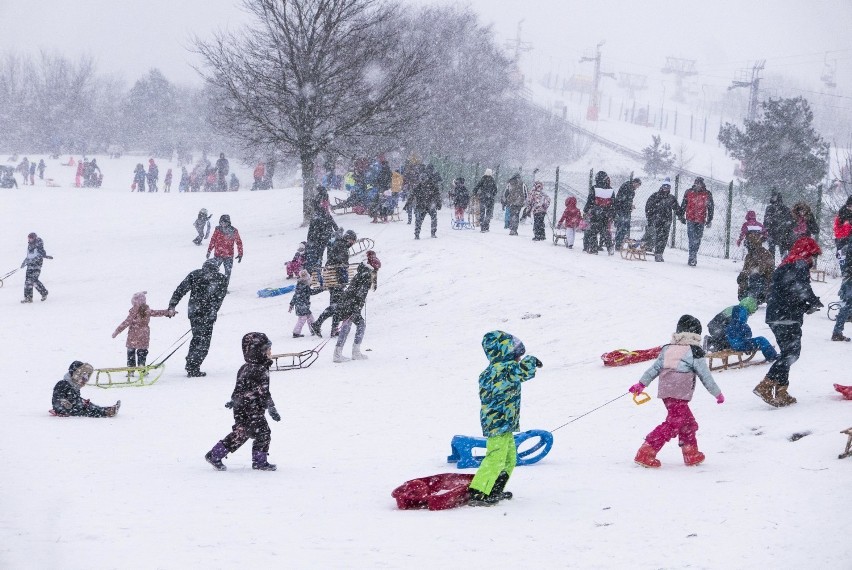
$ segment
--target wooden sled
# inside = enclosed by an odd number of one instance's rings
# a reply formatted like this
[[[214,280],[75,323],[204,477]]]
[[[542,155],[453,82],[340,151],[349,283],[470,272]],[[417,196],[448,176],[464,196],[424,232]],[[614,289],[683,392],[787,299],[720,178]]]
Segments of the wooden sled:
[[[357,270],[359,264],[355,263],[351,263],[346,266],[340,265],[330,266],[326,266],[320,269],[314,269],[311,273],[312,280],[310,285],[312,289],[317,289],[340,288],[345,286],[354,276]],[[341,282],[342,273],[345,269],[349,277],[345,282]]]
[[[752,360],[758,351],[744,352],[728,349],[719,351],[707,353],[708,363],[710,371],[724,371],[730,369],[744,368],[748,366],[762,364],[766,363],[766,360],[754,362]],[[719,362],[714,366],[714,360]]]
[[[823,283],[827,282],[826,276],[826,272],[823,270],[815,269],[811,269],[810,272],[811,281]]]
[[[157,382],[164,372],[164,363],[148,366],[126,367],[95,369],[95,386],[99,388],[104,388],[143,387],[152,385]],[[113,374],[118,378],[113,380]]]
[[[307,368],[316,361],[322,348],[332,339],[326,339],[314,348],[296,353],[286,353],[271,355],[274,364],[270,367],[270,371],[287,371]]]
[[[852,456],[852,428],[849,428],[840,432],[840,433],[848,436],[848,439],[845,448],[844,452],[838,456],[838,459],[843,459]]]
[[[636,260],[647,261],[646,256],[648,252],[644,243],[633,239],[629,239],[625,241],[620,253],[622,258],[628,260]]]
[[[374,248],[376,243],[370,238],[359,238],[349,249],[349,255],[352,256],[365,252]]]
[[[552,219],[548,215],[548,223],[552,231],[552,241],[554,246],[558,245],[561,240],[567,244],[567,232],[565,228],[559,228],[558,225],[554,225]]]

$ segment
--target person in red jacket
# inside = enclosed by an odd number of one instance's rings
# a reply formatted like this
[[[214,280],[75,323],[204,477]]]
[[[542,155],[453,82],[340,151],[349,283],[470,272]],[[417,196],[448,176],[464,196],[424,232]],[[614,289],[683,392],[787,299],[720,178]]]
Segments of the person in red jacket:
[[[697,253],[701,243],[704,229],[711,227],[714,211],[713,195],[707,190],[703,177],[697,177],[692,187],[686,191],[681,206],[682,215],[681,220],[687,227],[689,249],[688,266],[697,266]]]
[[[846,267],[850,261],[849,257],[849,246],[852,241],[852,197],[849,197],[844,205],[840,209],[834,221],[834,235],[837,253],[836,253],[840,266],[842,272]]]
[[[243,256],[243,245],[238,230],[231,225],[230,215],[222,215],[219,220],[219,224],[214,231],[209,243],[207,254],[208,260],[213,251],[214,259],[220,268],[224,262],[224,270],[227,283],[229,284],[234,258],[234,246],[236,243],[237,251],[236,261],[240,263]]]
[[[565,209],[557,225],[557,228],[566,230],[566,247],[573,248],[576,230],[579,226],[582,219],[582,212],[576,207],[576,198],[570,195],[565,201]]]

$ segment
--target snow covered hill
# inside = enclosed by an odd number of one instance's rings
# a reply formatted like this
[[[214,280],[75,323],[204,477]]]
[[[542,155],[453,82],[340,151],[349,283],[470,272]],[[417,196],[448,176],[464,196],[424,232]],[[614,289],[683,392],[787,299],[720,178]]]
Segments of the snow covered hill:
[[[806,317],[802,357],[793,367],[790,390],[800,401],[789,409],[770,409],[750,392],[768,369],[764,365],[714,375],[728,400],[720,406],[699,385],[692,407],[701,427],[697,437],[707,462],[687,469],[674,441],[661,451],[662,470],[643,470],[631,461],[644,436],[666,416],[659,400],[638,407],[624,397],[555,432],[555,447],[539,465],[517,468],[508,486],[516,498],[493,508],[434,512],[397,510],[389,492],[406,479],[456,470],[445,461],[453,434],[479,435],[477,377],[487,363],[479,344],[484,333],[497,328],[518,335],[545,366],[524,388],[521,429],[552,429],[626,392],[646,367],[603,368],[599,355],[615,348],[646,348],[666,343],[680,314],[693,313],[704,323],[736,300],[736,263],[699,256],[699,267],[687,268],[684,252],[669,251],[665,263],[633,262],[533,241],[529,224],[514,238],[496,220],[490,233],[451,230],[448,208],[441,211],[438,239],[413,240],[413,229],[403,221],[378,226],[352,214],[335,217],[342,226],[374,239],[382,267],[367,306],[366,361],[333,364],[329,346],[307,371],[273,372],[272,389],[283,421],[272,424],[271,473],[252,471],[248,444],[225,460],[228,472],[215,472],[202,457],[233,423],[225,407],[241,362],[240,337],[251,330],[269,334],[275,352],[299,351],[317,344],[313,338],[293,339],[289,297],[257,298],[256,290],[284,283],[284,265],[302,240],[300,190],[178,194],[137,194],[127,191],[136,157],[104,163],[105,187],[99,190],[33,187],[0,191],[0,271],[15,269],[25,256],[26,234],[37,231],[54,260],[45,262],[42,278],[51,295],[45,303],[21,304],[23,275],[17,272],[0,290],[2,366],[5,385],[0,444],[0,567],[7,568],[459,567],[686,568],[848,568],[852,548],[843,532],[850,502],[852,462],[837,460],[846,439],[837,432],[852,425],[852,404],[832,391],[832,382],[852,384],[846,365],[852,346],[829,342],[832,324],[823,312]],[[183,370],[185,347],[172,357],[161,380],[151,387],[107,390],[85,387],[82,395],[101,405],[123,400],[115,419],[52,418],[47,414],[52,388],[76,358],[100,368],[124,364],[124,336],[109,338],[137,291],[146,290],[152,308],[163,309],[180,279],[203,263],[205,247],[194,246],[192,222],[202,206],[215,216],[228,213],[245,241],[245,259],[236,266],[205,365],[206,379],[186,379]],[[184,300],[175,319],[152,319],[152,357],[189,329]],[[826,304],[836,298],[837,280],[814,286]],[[760,309],[750,322],[756,334],[771,336]],[[312,297],[315,315],[327,305],[327,295]]]

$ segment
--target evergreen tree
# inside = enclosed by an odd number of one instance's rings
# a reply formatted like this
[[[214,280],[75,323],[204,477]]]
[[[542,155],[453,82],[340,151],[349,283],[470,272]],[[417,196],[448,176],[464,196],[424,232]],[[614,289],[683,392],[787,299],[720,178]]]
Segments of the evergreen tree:
[[[754,121],[746,120],[744,131],[729,122],[722,127],[718,138],[731,156],[741,161],[743,178],[752,186],[763,190],[768,194],[769,188],[776,187],[790,200],[801,200],[805,187],[817,185],[827,173],[829,153],[829,146],[813,128],[813,113],[804,97],[771,99],[761,104],[762,116]]]
[[[642,154],[645,161],[644,171],[650,176],[655,177],[660,174],[670,171],[676,160],[676,156],[672,153],[669,143],[661,144],[661,135],[652,136],[652,144],[642,150]]]

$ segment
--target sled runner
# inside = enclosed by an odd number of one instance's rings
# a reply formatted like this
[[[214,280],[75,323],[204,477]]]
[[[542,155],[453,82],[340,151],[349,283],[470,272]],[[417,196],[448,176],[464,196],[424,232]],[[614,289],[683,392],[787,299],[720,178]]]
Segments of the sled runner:
[[[374,240],[370,238],[359,238],[349,249],[349,255],[352,256],[365,252],[374,248],[375,244]]]
[[[840,433],[848,436],[848,438],[844,452],[838,456],[838,459],[843,459],[847,457],[852,456],[852,428],[849,428],[840,432]]]
[[[517,465],[531,465],[538,462],[548,454],[553,444],[553,433],[543,430],[529,430],[514,434],[515,445],[518,449],[517,456]],[[475,455],[472,451],[476,448],[486,449],[486,438],[457,435],[452,438],[451,445],[451,454],[447,459],[447,463],[456,463],[458,469],[471,468],[479,468],[484,455]],[[531,447],[521,451],[520,446],[529,439],[536,437],[540,439]]]
[[[341,215],[346,214],[353,213],[352,205],[339,206],[346,201],[337,197],[333,197],[334,203],[332,207],[336,214],[340,214]]]
[[[13,270],[0,277],[0,288],[2,288],[4,283],[4,280],[8,278],[20,270],[20,268],[17,268]]]
[[[842,305],[842,303],[838,301],[830,303],[827,307],[827,314],[828,318],[832,321],[836,321],[838,313]],[[852,321],[852,315],[850,315],[846,322]]]
[[[621,366],[655,359],[661,353],[662,346],[652,348],[633,351],[622,349],[618,349],[601,355],[604,365],[609,367],[616,366]]]
[[[473,478],[473,474],[446,473],[410,480],[404,483],[395,489],[390,495],[396,500],[398,508],[402,510],[422,509],[437,510],[444,510],[466,505],[469,499],[468,488]]]
[[[189,340],[187,336],[191,333],[191,328],[175,341],[167,350],[174,346],[170,353],[163,358],[157,357],[152,364],[143,366],[95,369],[95,386],[101,388],[143,387],[152,385],[157,382],[164,372],[164,363]],[[113,381],[113,373],[118,377]]]
[[[731,349],[727,349],[714,352],[708,352],[706,355],[708,359],[708,366],[711,371],[724,371],[730,369],[744,368],[748,366],[763,364],[767,362],[766,360],[751,362],[758,350],[747,352],[738,351]],[[714,364],[714,360],[719,362]]]
[[[620,252],[622,258],[628,260],[637,260],[646,261],[647,250],[645,243],[634,239],[629,239],[624,242],[624,244]]]
[[[295,289],[295,285],[289,285],[284,287],[276,288],[267,288],[259,290],[256,294],[260,297],[265,298],[277,296],[291,292]]]
[[[823,283],[827,282],[826,276],[826,272],[823,270],[815,269],[811,269],[810,272],[811,281]]]
[[[330,339],[326,339],[314,348],[296,353],[290,353],[274,354],[269,357],[273,360],[273,364],[270,368],[270,371],[287,371],[307,368],[316,361],[322,348],[328,343]]]

